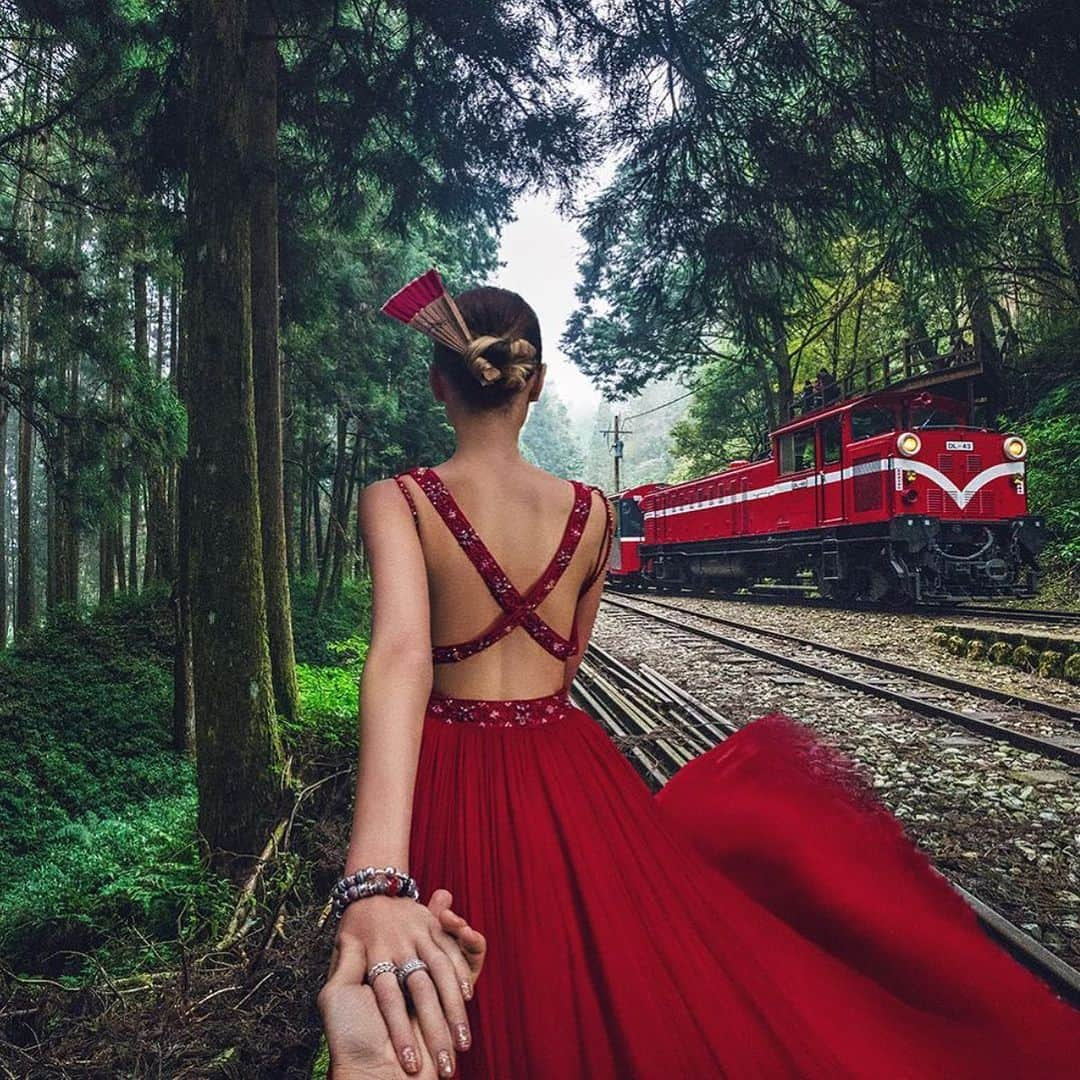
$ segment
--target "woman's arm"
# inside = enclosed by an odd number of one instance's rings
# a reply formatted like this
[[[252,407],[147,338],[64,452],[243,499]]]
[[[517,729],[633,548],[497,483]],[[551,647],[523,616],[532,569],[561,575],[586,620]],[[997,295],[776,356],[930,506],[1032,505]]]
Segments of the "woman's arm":
[[[352,831],[343,874],[367,865],[391,865],[407,870],[413,796],[424,712],[432,684],[432,655],[427,577],[420,541],[407,503],[393,480],[379,480],[362,490],[359,501],[359,520],[372,577],[373,599],[371,638],[360,686],[360,738],[356,793]]]
[[[424,716],[433,676],[428,589],[422,550],[409,506],[393,479],[370,484],[360,495],[359,517],[372,577],[373,599],[371,640],[361,679],[358,774],[352,831],[345,863],[346,873],[368,865],[408,869],[412,806]],[[471,1040],[464,1002],[472,990],[458,950],[448,950],[439,937],[438,919],[423,905],[403,898],[376,895],[355,901],[343,911],[336,936],[360,961],[352,966],[359,979],[376,963],[400,965],[417,958],[427,966],[409,977],[408,992],[418,1024],[411,1023],[402,988],[390,972],[377,975],[371,986],[403,1070],[413,1076],[422,1069],[416,1042],[417,1025],[442,1078],[455,1073],[455,1050],[467,1050]],[[420,882],[427,891],[442,883]]]
[[[567,661],[564,678],[564,689],[570,689],[591,635],[599,607],[609,565],[609,556],[614,530],[614,521],[610,503],[599,489],[594,489],[604,508],[604,532],[601,538],[599,553],[590,574],[593,580],[579,599],[574,621],[579,648],[577,653]]]

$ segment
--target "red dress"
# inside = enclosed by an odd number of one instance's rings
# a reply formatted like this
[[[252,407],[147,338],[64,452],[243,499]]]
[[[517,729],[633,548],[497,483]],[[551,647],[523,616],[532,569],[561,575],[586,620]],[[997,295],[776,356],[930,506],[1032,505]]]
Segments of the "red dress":
[[[985,935],[973,914],[844,760],[799,725],[775,714],[756,720],[681,770],[655,798],[593,719],[559,692],[538,698],[497,701],[430,696],[420,753],[411,838],[412,870],[424,889],[450,888],[456,906],[489,940],[489,960],[471,1012],[475,1046],[458,1059],[461,1077],[497,1080],[648,1080],[720,1077],[912,1078],[1073,1077],[1080,1075],[1080,1016]],[[504,613],[478,641],[434,650],[436,663],[470,654],[520,625],[557,656],[572,655],[577,643],[555,633],[533,610],[569,563],[591,506],[590,488],[580,483],[559,552],[534,587],[521,596],[495,561],[433,469],[413,469],[413,476],[476,566]]]

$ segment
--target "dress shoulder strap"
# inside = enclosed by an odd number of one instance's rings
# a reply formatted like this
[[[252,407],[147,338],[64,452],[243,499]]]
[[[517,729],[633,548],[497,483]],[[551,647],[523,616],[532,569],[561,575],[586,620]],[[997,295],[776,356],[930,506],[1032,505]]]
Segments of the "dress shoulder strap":
[[[417,530],[419,533],[419,519],[415,502],[407,484],[403,481],[401,473],[392,477],[402,492],[409,506]]]
[[[487,630],[469,641],[452,646],[435,646],[433,654],[436,663],[462,659],[489,646],[520,625],[546,649],[558,658],[566,658],[576,652],[576,641],[562,637],[537,615],[535,609],[552,590],[566,570],[580,541],[591,506],[591,491],[587,485],[573,480],[574,498],[558,547],[535,583],[522,594],[511,581],[485,544],[435,470],[427,467],[416,467],[409,472],[470,560],[503,612]]]
[[[606,570],[611,550],[615,528],[613,511],[611,502],[600,487],[593,485],[588,485],[589,491],[600,495],[606,511],[606,521],[598,558],[582,586],[579,595],[583,595]]]

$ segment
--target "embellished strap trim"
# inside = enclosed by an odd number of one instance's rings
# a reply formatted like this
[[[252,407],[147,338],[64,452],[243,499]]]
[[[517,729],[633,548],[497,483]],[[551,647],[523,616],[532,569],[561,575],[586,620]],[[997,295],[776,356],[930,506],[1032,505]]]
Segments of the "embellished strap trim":
[[[408,504],[418,533],[419,531],[419,518],[415,502],[411,493],[407,485],[403,480],[400,475],[395,475],[393,478],[399,488],[402,492]]]
[[[595,491],[601,496],[606,512],[606,520],[604,536],[602,540],[600,557],[581,588],[580,595],[584,594],[604,572],[607,566],[613,541],[614,529],[614,518],[611,504],[602,489],[596,486],[590,486],[590,492]]]
[[[535,613],[534,609],[554,588],[572,558],[581,538],[591,505],[591,495],[588,486],[573,481],[574,501],[556,552],[534,585],[523,596],[515,587],[477,533],[434,469],[419,467],[409,471],[473,564],[504,613],[485,632],[471,640],[450,646],[434,646],[433,662],[440,663],[464,659],[493,644],[521,624],[539,644],[558,658],[564,659],[575,654],[577,647],[576,640],[564,638]]]

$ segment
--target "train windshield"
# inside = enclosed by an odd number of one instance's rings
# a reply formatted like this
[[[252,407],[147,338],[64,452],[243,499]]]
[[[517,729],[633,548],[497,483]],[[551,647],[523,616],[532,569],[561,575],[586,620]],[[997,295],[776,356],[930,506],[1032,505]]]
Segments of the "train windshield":
[[[630,498],[621,498],[618,503],[618,533],[621,539],[635,538],[644,539],[644,526],[642,512],[638,503]]]
[[[860,408],[853,409],[851,415],[852,441],[857,441],[890,432],[895,430],[896,426],[894,413],[892,409],[879,406],[868,406]]]
[[[912,406],[909,411],[908,426],[914,429],[943,428],[951,428],[966,426],[966,419],[961,408],[946,409],[940,406]]]

